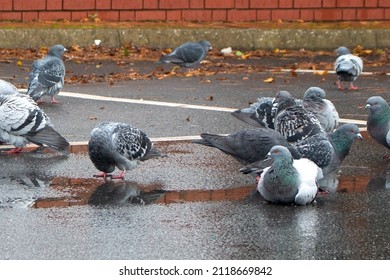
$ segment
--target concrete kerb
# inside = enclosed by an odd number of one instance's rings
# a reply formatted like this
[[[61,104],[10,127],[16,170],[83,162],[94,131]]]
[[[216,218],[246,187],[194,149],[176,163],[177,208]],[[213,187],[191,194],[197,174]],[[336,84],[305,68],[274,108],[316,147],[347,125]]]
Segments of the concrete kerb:
[[[172,48],[184,42],[205,39],[211,41],[215,48],[231,47],[246,50],[258,49],[271,50],[276,48],[287,49],[327,50],[334,49],[341,45],[352,47],[359,44],[372,49],[378,48],[382,49],[390,47],[390,29],[343,29],[339,30],[333,29],[269,29],[247,28],[130,28],[126,29],[116,28],[80,28],[70,29],[45,28],[37,29],[21,28],[9,29],[0,29],[0,48],[36,48],[53,45],[58,43],[68,46],[76,44],[82,46],[91,46],[95,39],[100,39],[104,47],[120,47],[124,44],[131,43],[135,46],[144,46],[152,48]]]

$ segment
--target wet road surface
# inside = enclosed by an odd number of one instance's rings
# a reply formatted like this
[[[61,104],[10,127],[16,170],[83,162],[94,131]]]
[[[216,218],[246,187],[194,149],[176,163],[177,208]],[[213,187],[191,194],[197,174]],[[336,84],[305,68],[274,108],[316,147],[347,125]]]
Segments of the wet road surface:
[[[210,110],[183,108],[85,99],[59,95],[60,105],[43,104],[43,108],[61,133],[71,142],[81,141],[67,158],[52,152],[38,153],[27,152],[14,156],[0,156],[0,224],[3,229],[0,233],[0,259],[388,259],[390,255],[389,189],[388,160],[382,157],[389,152],[364,134],[366,140],[355,143],[339,174],[329,181],[330,194],[319,194],[316,204],[305,207],[268,204],[255,192],[255,177],[238,173],[239,163],[218,150],[193,144],[188,141],[156,141],[156,146],[170,156],[144,162],[136,169],[128,173],[124,181],[105,182],[92,176],[96,171],[85,152],[85,143],[88,139],[90,130],[98,123],[105,120],[125,121],[143,129],[150,137],[195,136],[203,132],[216,133],[230,133],[242,128],[249,127],[218,108],[242,108],[260,96],[272,96],[280,89],[290,90],[297,98],[310,86],[320,86],[326,90],[328,98],[334,102],[342,118],[365,120],[366,112],[363,107],[366,99],[372,94],[379,94],[390,100],[390,93],[385,91],[383,85],[388,83],[388,75],[369,75],[360,79],[358,84],[365,89],[354,92],[336,90],[331,78],[310,74],[300,74],[296,77],[287,72],[263,72],[257,73],[216,75],[209,77],[196,77],[117,82],[112,85],[101,83],[67,85],[65,91],[95,95],[209,106]],[[262,82],[272,74],[276,81],[270,85]],[[23,80],[22,72],[16,79]],[[4,67],[0,72],[4,76]]]

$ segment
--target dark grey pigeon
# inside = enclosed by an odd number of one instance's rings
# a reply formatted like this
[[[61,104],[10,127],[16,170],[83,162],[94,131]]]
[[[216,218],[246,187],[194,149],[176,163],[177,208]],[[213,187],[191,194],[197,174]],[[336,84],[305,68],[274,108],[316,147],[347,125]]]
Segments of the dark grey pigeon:
[[[273,161],[271,166],[265,168],[263,171],[257,186],[258,191],[265,200],[276,203],[293,203],[299,205],[306,205],[313,202],[318,192],[317,182],[323,177],[321,169],[314,163],[306,158],[302,158],[297,160],[293,158],[291,154],[287,148],[283,146],[274,146],[269,152],[269,156]]]
[[[159,62],[166,63],[172,63],[177,65],[181,67],[191,68],[195,68],[199,66],[200,62],[206,57],[208,52],[212,48],[209,41],[202,40],[198,42],[188,42],[181,45],[175,49],[170,53],[161,57]]]
[[[359,129],[355,124],[342,124],[337,130],[330,134],[320,133],[308,137],[294,145],[301,157],[309,159],[322,169],[324,177],[334,171],[339,169],[343,161],[348,154],[352,146],[353,142],[357,139],[362,139]],[[255,171],[264,169],[266,166],[264,161],[258,161],[241,168],[240,171],[245,174],[251,173],[255,173]]]
[[[389,105],[385,99],[380,96],[371,96],[366,102],[366,108],[368,108],[367,130],[370,136],[379,143],[384,146],[390,149],[390,109]],[[385,156],[389,158],[390,156]]]
[[[363,62],[361,58],[357,56],[352,54],[348,48],[342,46],[337,49],[337,58],[334,64],[334,69],[338,77],[338,81],[336,83],[339,89],[343,89],[342,82],[346,81],[350,82],[350,89],[358,89],[358,87],[354,86],[353,81],[356,80],[363,70]]]
[[[62,58],[63,53],[67,50],[61,45],[55,45],[50,48],[47,56],[41,59],[34,62],[32,66],[32,70],[29,75],[29,85],[27,93],[34,101],[40,102],[42,97],[46,95],[51,96],[51,103],[58,103],[55,97],[60,91],[63,87],[64,83],[65,71],[65,67]]]
[[[302,103],[302,107],[308,111],[314,114],[324,129],[328,133],[332,132],[339,126],[339,115],[334,105],[330,100],[326,99],[326,95],[324,90],[318,87],[311,87],[305,92]]]
[[[314,135],[318,133],[325,133],[319,121],[314,114],[304,109],[301,105],[297,105],[296,100],[287,92],[279,92],[276,96],[274,102],[277,106],[277,109],[274,123],[275,127],[275,130],[282,134],[286,138],[288,142],[292,143],[296,143],[303,140],[308,137]]]
[[[144,132],[126,123],[112,122],[104,122],[95,127],[92,131],[90,139],[88,144],[89,156],[95,167],[103,173],[96,175],[96,177],[109,177],[117,179],[124,179],[126,170],[132,170],[138,165],[140,161],[144,161],[152,158],[164,156],[154,147],[151,141]],[[115,166],[122,171],[119,175],[114,175],[110,174],[115,170]]]
[[[300,158],[300,155],[294,146],[290,145],[281,134],[272,129],[264,128],[255,128],[253,129],[243,129],[226,136],[213,134],[203,133],[201,135],[202,139],[198,140],[193,140],[194,143],[216,148],[227,154],[232,156],[242,164],[245,165],[264,159],[271,148],[276,145],[287,146],[295,158]]]
[[[53,127],[48,117],[28,95],[18,93],[1,95],[0,96],[0,139],[7,143],[15,146],[15,148],[3,153],[11,154],[21,152],[23,147],[29,142],[36,144],[41,148],[46,145],[61,152],[68,153],[69,145],[65,138],[60,135]]]

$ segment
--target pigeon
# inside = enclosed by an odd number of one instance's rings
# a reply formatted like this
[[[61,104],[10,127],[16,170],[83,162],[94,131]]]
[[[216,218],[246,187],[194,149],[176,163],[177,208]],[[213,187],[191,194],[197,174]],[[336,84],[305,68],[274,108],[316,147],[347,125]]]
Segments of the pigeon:
[[[34,62],[32,66],[32,70],[29,75],[29,84],[28,88],[27,93],[34,101],[41,102],[41,98],[45,95],[51,96],[51,102],[55,104],[60,102],[55,99],[55,95],[57,95],[63,87],[64,83],[65,71],[65,67],[62,58],[63,53],[67,50],[64,46],[60,45],[53,45],[49,50],[48,55],[41,59]]]
[[[242,129],[228,135],[220,135],[204,133],[200,134],[202,139],[198,140],[193,140],[192,143],[199,144],[212,147],[217,148],[226,154],[230,155],[233,157],[243,165],[247,165],[264,159],[271,148],[276,145],[280,145],[288,147],[294,158],[300,158],[300,155],[294,146],[290,145],[284,137],[279,133],[272,129],[264,128],[255,128],[251,129]]]
[[[286,204],[287,203],[293,203],[299,205],[306,205],[313,202],[318,192],[317,181],[323,177],[321,169],[314,163],[308,159],[304,158],[298,159],[294,159],[289,151],[286,147],[277,145],[271,148],[268,155],[273,161],[271,166],[264,168],[257,186],[258,191],[264,199],[270,202]]]
[[[294,98],[287,92],[283,91],[278,93],[275,98],[274,103],[277,107],[276,114],[274,121],[275,130],[282,134],[286,138],[288,142],[292,143],[296,143],[310,136],[314,135],[318,133],[323,133],[324,131],[319,121],[314,114],[308,111],[298,104]]]
[[[324,176],[340,168],[342,163],[346,157],[349,153],[352,147],[352,144],[357,140],[364,140],[360,132],[359,127],[355,124],[350,123],[346,123],[341,125],[333,132],[328,135],[329,140],[332,145],[334,152],[333,158],[329,164],[324,168],[322,168]]]
[[[238,109],[231,113],[235,117],[244,122],[256,127],[265,127],[269,128],[274,129],[274,119],[278,104],[274,103],[275,97],[259,97],[256,102],[252,103],[249,107],[245,108]],[[276,94],[279,95],[285,95],[292,96],[289,92],[285,91],[281,91]],[[302,104],[302,100],[296,98],[295,100],[298,106]]]
[[[325,132],[329,133],[334,131],[338,127],[339,123],[339,115],[333,103],[329,100],[325,98],[326,95],[324,90],[318,87],[309,87],[304,94],[302,103],[302,107],[308,111],[314,114],[322,126]]]
[[[68,141],[55,130],[49,118],[29,96],[21,93],[15,93],[13,94],[6,94],[0,95],[0,139],[7,143],[15,146],[15,148],[3,153],[10,154],[21,152],[24,146],[29,142],[33,143],[39,146],[38,150],[42,148],[46,145],[61,152],[68,153],[69,145]]]
[[[296,149],[301,157],[302,158],[306,158],[314,162],[317,166],[321,168],[324,177],[334,171],[339,169],[343,161],[348,154],[354,141],[358,139],[362,140],[363,138],[358,127],[354,124],[343,124],[330,134],[323,133],[319,133],[309,137],[293,145]],[[245,174],[253,173],[266,167],[265,163],[262,161],[258,161],[241,168],[240,171]]]
[[[350,89],[355,90],[359,88],[353,85],[353,80],[354,82],[363,71],[363,62],[361,58],[357,56],[352,54],[348,48],[342,46],[337,49],[337,58],[334,64],[334,69],[338,77],[338,81],[336,83],[339,89],[343,89],[342,82],[346,81],[350,82]]]
[[[165,63],[172,63],[177,65],[181,67],[192,68],[198,67],[200,63],[206,56],[208,52],[212,47],[209,41],[204,40],[197,42],[188,42],[181,45],[175,49],[171,53],[164,55],[160,58],[160,62]]]
[[[370,136],[376,141],[380,144],[390,149],[390,108],[388,103],[383,97],[379,96],[371,96],[366,102],[365,108],[368,108],[367,130]],[[390,155],[385,157],[390,158]]]
[[[144,132],[126,123],[114,122],[103,122],[96,126],[91,132],[91,136],[88,145],[89,157],[96,168],[102,172],[101,174],[95,175],[95,177],[102,177],[105,179],[110,176],[113,179],[124,179],[126,170],[131,170],[135,168],[140,161],[144,161],[152,158],[165,156],[156,149],[151,141]],[[115,166],[122,171],[119,175],[114,175],[110,174],[115,170]]]

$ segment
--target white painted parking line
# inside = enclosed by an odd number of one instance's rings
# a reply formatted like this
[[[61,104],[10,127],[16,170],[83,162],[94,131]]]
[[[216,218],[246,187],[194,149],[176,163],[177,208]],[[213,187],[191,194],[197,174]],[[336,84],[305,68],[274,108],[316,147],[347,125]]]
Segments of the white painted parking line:
[[[331,74],[335,74],[335,71],[331,70],[324,70],[316,69],[318,70],[310,69],[282,69],[279,71],[284,72],[289,72],[293,71],[297,73],[306,73],[319,74],[324,73]],[[363,72],[359,75],[376,75],[379,73],[381,73],[381,75],[390,75],[390,73],[374,72]]]

